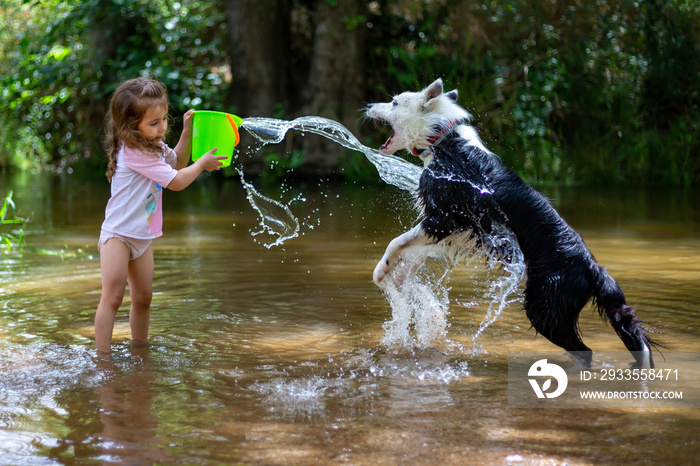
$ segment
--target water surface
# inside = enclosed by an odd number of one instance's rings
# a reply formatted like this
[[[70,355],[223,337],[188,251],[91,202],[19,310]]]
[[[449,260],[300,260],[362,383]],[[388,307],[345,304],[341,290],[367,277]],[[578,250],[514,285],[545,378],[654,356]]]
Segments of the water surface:
[[[497,320],[475,339],[491,301],[483,298],[493,275],[482,267],[456,269],[449,282],[445,335],[429,347],[410,350],[385,345],[392,311],[382,291],[371,282],[371,274],[388,241],[415,221],[410,195],[392,186],[365,187],[352,184],[306,183],[275,196],[259,185],[260,192],[289,200],[301,195],[305,200],[292,204],[301,222],[299,236],[270,249],[252,232],[259,228],[259,220],[238,180],[200,180],[182,193],[165,192],[164,236],[154,242],[156,268],[149,348],[130,347],[126,297],[116,325],[112,361],[94,358],[93,320],[100,293],[99,259],[95,246],[108,195],[108,184],[57,175],[0,177],[2,189],[13,188],[20,213],[33,221],[27,227],[26,247],[47,249],[58,255],[31,253],[0,255],[0,456],[5,464],[204,463],[281,464],[630,464],[693,464],[700,453],[700,411],[695,409],[575,409],[508,409],[507,404],[507,352],[555,349],[531,330],[517,301],[507,306]],[[700,351],[700,193],[696,191],[552,189],[545,191],[619,283],[667,351]],[[596,351],[624,349],[618,337],[591,310],[582,311],[583,340]]]

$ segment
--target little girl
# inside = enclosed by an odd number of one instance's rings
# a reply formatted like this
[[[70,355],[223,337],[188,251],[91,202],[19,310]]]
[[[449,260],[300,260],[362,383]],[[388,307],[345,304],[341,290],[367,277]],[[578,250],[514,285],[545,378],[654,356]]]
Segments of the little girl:
[[[108,167],[107,176],[111,183],[111,197],[108,202],[98,245],[101,260],[102,294],[95,318],[95,337],[98,353],[110,353],[113,328],[117,311],[123,300],[126,284],[129,284],[131,301],[130,322],[133,343],[145,343],[148,335],[154,264],[151,240],[162,235],[162,188],[178,191],[190,185],[202,171],[218,170],[224,157],[215,157],[215,147],[191,165],[187,166],[191,151],[191,131],[193,112],[188,110],[183,119],[183,132],[174,150],[165,144],[164,139],[168,125],[168,99],[165,87],[159,82],[143,78],[136,78],[122,83],[112,96],[107,124]]]

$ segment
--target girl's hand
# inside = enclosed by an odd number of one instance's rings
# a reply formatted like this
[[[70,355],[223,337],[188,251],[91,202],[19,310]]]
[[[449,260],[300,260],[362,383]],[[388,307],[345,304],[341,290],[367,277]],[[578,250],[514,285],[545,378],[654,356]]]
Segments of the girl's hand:
[[[183,130],[192,128],[191,127],[192,122],[194,115],[194,110],[190,109],[183,116]]]
[[[203,171],[207,171],[220,170],[223,160],[228,158],[225,156],[215,156],[214,153],[217,148],[215,147],[191,165],[190,165],[178,170],[177,174],[167,187],[171,190],[176,191],[182,190],[189,186],[198,176]]]
[[[215,147],[209,151],[202,156],[198,161],[198,163],[201,163],[202,169],[208,171],[219,170],[224,160],[228,158],[227,156],[215,156],[214,154],[218,148]]]

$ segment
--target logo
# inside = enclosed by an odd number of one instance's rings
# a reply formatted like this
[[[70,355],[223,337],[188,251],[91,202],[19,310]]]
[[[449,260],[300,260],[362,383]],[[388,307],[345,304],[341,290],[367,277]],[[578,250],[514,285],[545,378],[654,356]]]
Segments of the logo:
[[[541,387],[536,379],[528,379],[538,398],[555,398],[559,396],[566,390],[568,382],[568,378],[566,373],[558,364],[548,363],[546,359],[542,359],[535,362],[530,368],[528,372],[528,377],[548,377],[543,383]],[[556,391],[548,392],[551,386],[553,377],[557,382]]]

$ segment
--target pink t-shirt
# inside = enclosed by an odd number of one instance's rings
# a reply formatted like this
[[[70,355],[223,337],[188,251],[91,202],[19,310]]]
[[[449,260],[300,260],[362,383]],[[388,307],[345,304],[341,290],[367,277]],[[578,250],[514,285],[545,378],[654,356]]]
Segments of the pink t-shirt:
[[[177,155],[174,150],[163,144],[165,150],[163,156],[148,154],[123,145],[117,155],[117,166],[111,182],[111,195],[106,208],[102,229],[109,232],[136,239],[152,239],[162,236],[162,192],[177,175],[177,171],[174,167],[177,162]]]

